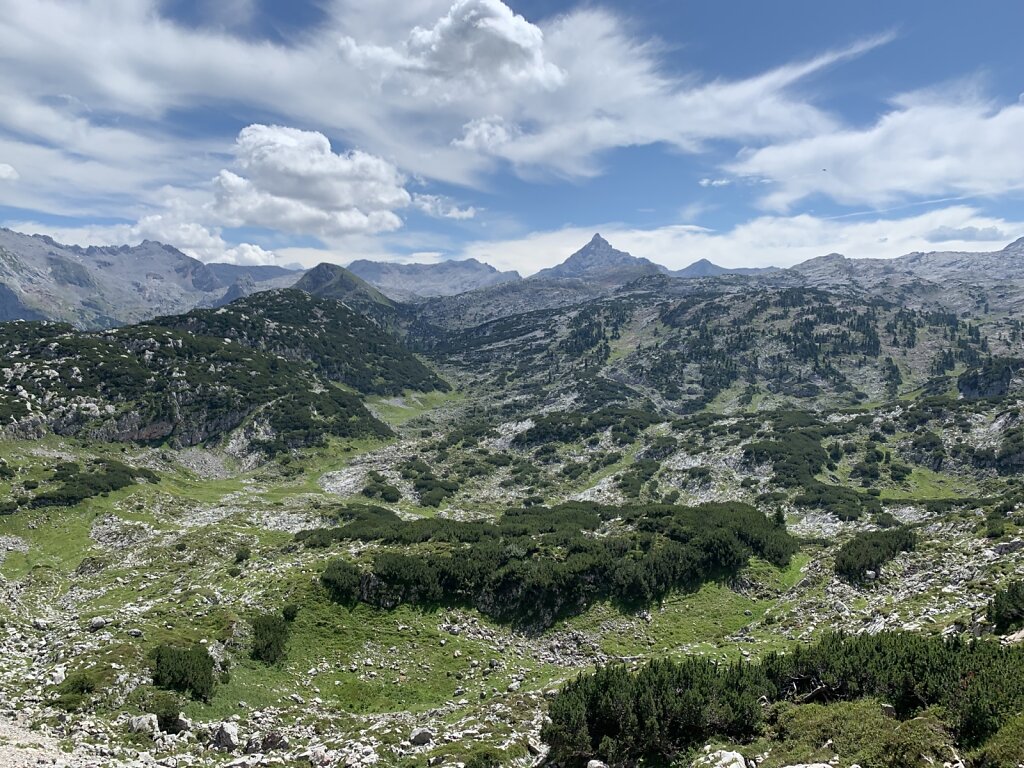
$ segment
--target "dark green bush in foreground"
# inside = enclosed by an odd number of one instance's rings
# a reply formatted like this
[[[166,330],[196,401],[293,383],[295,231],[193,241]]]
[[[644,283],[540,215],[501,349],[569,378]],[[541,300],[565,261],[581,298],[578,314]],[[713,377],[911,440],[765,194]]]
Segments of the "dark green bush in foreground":
[[[98,687],[98,683],[95,677],[87,671],[79,671],[69,674],[58,687],[58,696],[55,703],[57,707],[69,712],[79,711],[87,707]]]
[[[160,480],[156,474],[146,468],[134,468],[112,459],[104,459],[93,462],[92,472],[82,472],[78,464],[71,463],[63,465],[54,473],[53,480],[61,482],[57,488],[37,493],[28,504],[33,508],[56,506],[73,506],[87,499],[131,486],[139,480],[156,483]]]
[[[759,735],[764,711],[761,701],[833,702],[875,698],[892,705],[899,721],[911,718],[936,705],[957,742],[964,749],[980,748],[1024,708],[1024,648],[1004,648],[995,642],[946,641],[907,633],[885,633],[874,636],[828,636],[810,647],[797,647],[787,654],[771,654],[758,664],[743,663],[718,666],[705,659],[687,658],[677,662],[657,659],[632,672],[622,666],[605,667],[584,675],[565,686],[549,708],[550,721],[541,736],[552,748],[552,759],[562,765],[580,765],[595,757],[614,765],[635,765],[641,757],[659,766],[711,739],[744,742]]]

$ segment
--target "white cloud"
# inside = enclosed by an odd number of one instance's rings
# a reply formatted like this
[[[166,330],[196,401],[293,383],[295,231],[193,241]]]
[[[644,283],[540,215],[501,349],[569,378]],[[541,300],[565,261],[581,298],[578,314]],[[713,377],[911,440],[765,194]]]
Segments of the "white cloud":
[[[532,24],[499,0],[419,0],[403,4],[342,0],[326,4],[327,20],[289,44],[271,43],[216,28],[189,28],[162,17],[160,0],[1,0],[0,50],[5,51],[0,90],[5,106],[0,123],[33,145],[62,146],[71,139],[81,144],[78,154],[122,171],[144,168],[163,185],[201,173],[224,146],[198,151],[179,137],[163,135],[163,119],[173,110],[188,110],[231,103],[235,113],[268,114],[284,124],[313,126],[417,175],[458,183],[477,183],[502,158],[523,172],[586,176],[599,172],[601,153],[616,147],[663,143],[685,151],[698,150],[705,141],[722,138],[754,142],[807,135],[832,125],[833,119],[792,91],[794,86],[837,61],[885,41],[872,41],[744,79],[706,81],[666,73],[660,46],[630,36],[628,21],[608,11],[586,8]],[[136,179],[130,188],[101,173],[94,186],[144,192],[146,184]],[[53,102],[72,93],[78,106],[71,114],[54,114]],[[20,95],[23,109],[7,110],[9,97]],[[134,157],[155,154],[157,162],[133,162]],[[82,41],[101,41],[103,56],[96,55],[96,46]],[[57,155],[47,161],[54,167],[67,157]]]
[[[21,177],[14,167],[5,163],[0,163],[0,181],[16,181]]]
[[[414,194],[412,203],[414,207],[430,216],[437,218],[446,218],[456,220],[464,220],[473,219],[477,213],[476,207],[461,208],[441,196],[426,194]]]
[[[231,226],[257,226],[297,233],[331,237],[360,232],[370,233],[392,231],[402,226],[402,221],[393,211],[410,205],[413,199],[404,186],[405,179],[393,165],[378,157],[363,152],[333,153],[328,139],[321,133],[285,127],[253,124],[242,130],[236,142],[237,162],[245,177],[223,169],[214,181],[215,202],[212,209],[224,224]]]
[[[495,116],[471,120],[463,126],[462,135],[452,140],[452,145],[486,154],[497,154],[503,146],[509,143],[522,134],[517,125],[507,125],[502,117]]]
[[[832,117],[790,92],[797,83],[833,64],[888,41],[888,37],[873,39],[796,64],[780,67],[744,80],[701,82],[691,78],[675,78],[664,75],[657,45],[631,38],[622,19],[602,9],[577,10],[543,24],[546,57],[565,74],[561,86],[542,91],[501,90],[499,101],[477,102],[477,115],[470,114],[451,144],[508,161],[523,174],[545,173],[571,177],[585,177],[600,174],[600,155],[611,148],[663,143],[686,152],[700,151],[709,140],[758,141],[809,135],[835,127]]]
[[[546,58],[542,31],[498,0],[457,0],[444,16],[428,27],[415,26],[400,46],[392,47],[361,43],[348,36],[342,38],[340,48],[344,58],[358,67],[380,75],[401,77],[404,87],[417,95],[441,102],[465,99],[469,92],[489,92],[507,87],[552,89],[562,84],[565,74]]]
[[[723,178],[701,178],[698,183],[702,187],[721,187],[730,185],[733,182],[729,179]]]
[[[798,201],[820,193],[842,204],[886,205],[912,198],[942,196],[995,196],[1024,188],[1024,105],[1019,103],[998,107],[983,100],[971,89],[952,89],[954,93],[933,91],[905,95],[895,100],[892,109],[869,128],[834,130],[799,140],[768,146],[744,153],[727,169],[737,175],[769,180],[772,184],[762,201],[767,209],[785,211]]]
[[[586,243],[597,229],[616,247],[676,270],[704,257],[724,267],[787,266],[835,251],[851,257],[891,258],[911,252],[935,250],[928,237],[944,226],[950,231],[965,230],[961,235],[943,242],[943,250],[999,250],[1017,233],[1024,234],[1024,221],[1015,222],[983,215],[977,208],[954,206],[904,218],[877,218],[866,220],[828,219],[805,215],[788,217],[762,216],[722,232],[690,225],[681,225],[645,230],[614,224],[572,228],[532,234],[515,240],[470,243],[457,257],[475,257],[503,270],[515,269],[526,275],[557,264]]]
[[[507,163],[523,176],[591,177],[600,173],[603,154],[615,148],[660,144],[681,152],[700,152],[722,140],[751,147],[726,169],[731,175],[770,180],[762,203],[778,212],[819,193],[844,204],[883,205],[921,196],[998,195],[1021,188],[1024,171],[1024,103],[995,106],[975,94],[919,93],[897,99],[888,113],[868,128],[850,128],[814,102],[803,86],[818,72],[890,40],[887,35],[731,81],[681,74],[667,68],[659,43],[636,36],[623,16],[589,5],[532,23],[498,0],[331,1],[323,24],[285,44],[236,35],[213,17],[205,28],[189,28],[162,17],[163,0],[0,0],[0,46],[5,61],[0,71],[0,156],[18,165],[18,184],[0,184],[0,204],[67,215],[138,218],[140,228],[156,216],[185,249],[234,258],[264,258],[260,253],[231,254],[220,227],[247,225],[318,236],[380,256],[382,248],[361,237],[398,230],[401,210],[411,207],[439,217],[468,218],[473,210],[429,194],[413,195],[406,188],[406,175],[481,187],[495,168]],[[266,115],[266,120],[320,131],[258,126],[232,146],[228,136],[192,140],[165,128],[182,111],[220,108],[233,115]],[[972,220],[936,222],[930,230],[996,226]],[[244,24],[252,0],[230,0]],[[790,219],[767,217],[749,223],[775,222],[769,236]],[[694,234],[673,233],[672,243],[695,243]],[[753,253],[770,253],[754,242]]]
[[[952,241],[969,242],[992,242],[1009,240],[1009,235],[997,227],[991,226],[982,228],[975,226],[965,226],[959,227],[941,226],[923,235],[928,242],[943,243]]]

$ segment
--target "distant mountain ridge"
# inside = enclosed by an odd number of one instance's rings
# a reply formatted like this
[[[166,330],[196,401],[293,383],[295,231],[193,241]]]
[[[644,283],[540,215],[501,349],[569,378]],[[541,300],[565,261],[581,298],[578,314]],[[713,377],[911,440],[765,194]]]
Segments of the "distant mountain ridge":
[[[250,267],[225,264],[205,264],[168,245],[146,240],[135,246],[84,247],[62,244],[47,236],[23,234],[0,228],[0,305],[0,317],[7,319],[47,319],[68,322],[81,328],[106,328],[144,320],[155,315],[186,311],[197,306],[213,306],[232,286],[236,295],[242,294],[248,281],[262,289],[287,286],[299,277],[299,273],[275,267]]]
[[[727,268],[717,265],[705,258],[701,258],[684,268],[673,271],[666,271],[669,275],[679,278],[697,278],[716,277],[729,274],[748,275],[757,275],[783,271],[775,267],[753,268]]]
[[[863,291],[914,307],[962,312],[979,303],[1011,310],[1024,309],[1024,237],[994,252],[941,251],[909,254],[892,259],[852,258],[836,254],[813,258],[789,268],[724,268],[702,257],[678,271],[615,248],[600,233],[562,262],[523,279],[516,271],[503,272],[475,259],[406,265],[356,260],[349,269],[327,262],[304,272],[277,267],[203,263],[170,246],[149,240],[134,246],[84,247],[61,244],[49,237],[0,229],[0,321],[23,319],[67,322],[80,328],[110,328],[201,307],[218,307],[260,291],[295,286],[312,295],[338,299],[392,331],[420,320],[437,325],[463,327],[520,312],[564,306],[622,290],[633,284],[656,279],[705,281],[736,276],[847,291]],[[672,291],[690,290],[680,282]]]
[[[414,301],[437,296],[450,296],[494,285],[518,281],[522,279],[517,271],[503,272],[488,264],[471,258],[463,260],[451,260],[428,264],[423,263],[401,264],[363,260],[357,260],[348,265],[347,269],[375,287],[390,298],[400,301]]]

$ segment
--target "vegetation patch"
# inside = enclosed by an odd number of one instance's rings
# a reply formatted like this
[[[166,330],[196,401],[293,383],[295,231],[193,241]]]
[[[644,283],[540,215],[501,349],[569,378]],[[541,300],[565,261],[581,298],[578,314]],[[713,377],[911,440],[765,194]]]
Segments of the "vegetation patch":
[[[552,758],[566,765],[580,765],[596,757],[613,765],[633,765],[642,759],[661,766],[712,739],[744,743],[755,739],[766,725],[762,701],[813,704],[874,699],[890,705],[898,723],[904,723],[931,708],[943,718],[924,730],[949,731],[956,744],[965,749],[982,747],[1015,719],[1024,703],[1024,648],[1002,649],[998,643],[949,641],[904,633],[885,633],[874,636],[828,636],[808,647],[796,646],[785,654],[770,654],[762,662],[719,665],[700,658],[651,661],[635,673],[620,665],[601,668],[566,685],[549,707],[550,721],[541,734],[552,749]],[[917,765],[905,747],[917,744],[916,737],[907,739],[892,765]]]
[[[550,508],[538,507],[506,511],[496,523],[424,519],[404,521],[388,510],[374,507],[352,507],[342,513],[342,526],[302,532],[296,538],[308,546],[328,546],[335,541],[374,541],[406,548],[417,543],[430,543],[432,548],[416,553],[386,550],[373,555],[371,568],[365,572],[341,559],[330,562],[321,581],[338,602],[362,601],[388,609],[402,603],[468,605],[497,620],[535,628],[549,626],[561,616],[582,612],[594,600],[609,599],[637,606],[665,597],[672,589],[696,590],[703,582],[736,573],[754,554],[783,568],[795,551],[796,543],[780,525],[749,505],[738,503],[706,504],[696,508],[667,505],[607,507],[591,503],[569,503]],[[599,537],[591,535],[603,524],[615,520],[635,530],[631,533]]]

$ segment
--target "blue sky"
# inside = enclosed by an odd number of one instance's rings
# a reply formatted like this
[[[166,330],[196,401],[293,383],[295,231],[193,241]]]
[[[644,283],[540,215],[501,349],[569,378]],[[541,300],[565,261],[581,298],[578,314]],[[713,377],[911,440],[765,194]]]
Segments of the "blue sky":
[[[1024,57],[1018,37],[1024,26],[1024,4],[1013,2],[700,2],[580,3],[485,0],[296,0],[0,0],[0,223],[81,244],[163,240],[203,260],[307,264],[367,258],[420,262],[472,256],[526,274],[560,261],[599,230],[617,246],[676,268],[705,257],[727,266],[789,264],[828,252],[884,258],[915,250],[993,250],[1024,234]]]

